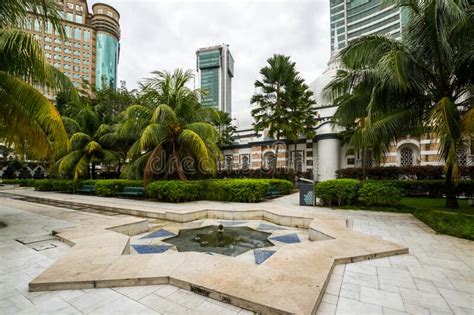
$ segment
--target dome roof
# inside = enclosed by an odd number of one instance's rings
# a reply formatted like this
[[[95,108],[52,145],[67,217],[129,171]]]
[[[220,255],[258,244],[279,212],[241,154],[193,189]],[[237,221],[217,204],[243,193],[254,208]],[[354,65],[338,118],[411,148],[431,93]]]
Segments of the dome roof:
[[[331,80],[335,77],[339,68],[339,63],[332,58],[329,62],[327,69],[323,73],[323,74],[312,82],[309,87],[313,91],[315,99],[317,103],[316,107],[326,106],[330,105],[328,100],[323,97],[323,90],[327,84],[329,84]]]

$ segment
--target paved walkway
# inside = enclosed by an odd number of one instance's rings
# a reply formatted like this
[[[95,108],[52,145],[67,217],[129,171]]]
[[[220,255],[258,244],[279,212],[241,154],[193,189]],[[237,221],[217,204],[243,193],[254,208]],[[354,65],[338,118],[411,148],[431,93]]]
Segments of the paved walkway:
[[[297,195],[292,195],[259,204],[266,207],[313,212],[320,214],[340,214],[352,219],[356,230],[410,247],[410,254],[339,266],[335,268],[318,312],[324,314],[474,314],[474,242],[436,234],[428,227],[408,214],[396,214],[361,211],[336,211],[323,208],[298,207],[296,203]],[[0,220],[8,223],[8,227],[0,229],[0,313],[10,314],[22,311],[26,313],[50,312],[63,313],[91,312],[104,313],[118,312],[131,313],[182,313],[186,310],[192,313],[220,314],[241,311],[230,306],[168,286],[110,289],[102,289],[28,293],[27,283],[68,250],[67,246],[59,242],[46,241],[58,247],[39,251],[29,248],[37,244],[22,245],[13,239],[45,235],[55,228],[62,228],[74,225],[75,220],[98,219],[101,215],[37,205],[37,211],[26,209],[23,203],[0,198]],[[192,207],[204,203],[208,207],[239,207],[239,204],[199,202],[183,205]],[[147,207],[178,209],[176,204],[163,204],[132,201]],[[124,204],[131,205],[131,201],[119,199],[107,199],[107,204]],[[82,198],[88,202],[106,202],[92,197]],[[241,208],[255,207],[254,205],[245,205]]]

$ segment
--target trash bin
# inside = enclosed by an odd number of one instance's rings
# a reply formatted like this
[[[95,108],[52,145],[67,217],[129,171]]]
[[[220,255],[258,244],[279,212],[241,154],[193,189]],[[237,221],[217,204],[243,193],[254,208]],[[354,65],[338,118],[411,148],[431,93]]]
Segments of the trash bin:
[[[300,205],[303,206],[314,206],[314,183],[312,183],[305,181],[301,181],[299,184],[299,195]]]

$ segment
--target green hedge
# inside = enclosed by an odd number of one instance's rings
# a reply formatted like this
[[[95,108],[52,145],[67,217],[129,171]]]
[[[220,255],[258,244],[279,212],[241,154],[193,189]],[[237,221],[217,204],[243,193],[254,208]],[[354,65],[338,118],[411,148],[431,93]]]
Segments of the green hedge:
[[[124,187],[143,187],[143,180],[133,180],[115,179],[110,180],[95,180],[95,194],[99,196],[103,196],[107,197],[118,196],[121,191],[122,191]],[[92,181],[83,181],[80,185],[88,185],[92,184]]]
[[[67,193],[72,193],[74,189],[74,184],[72,180],[60,179],[43,179],[39,180],[35,180],[33,184],[35,190],[42,191],[55,191]]]
[[[29,187],[33,186],[35,180],[33,179],[2,179],[2,184],[13,185],[18,185],[22,187]]]
[[[389,184],[395,186],[404,191],[406,196],[418,196],[437,197],[441,197],[446,194],[446,186],[444,180],[408,180],[406,181],[396,180],[372,181],[366,181],[378,183]],[[459,181],[456,188],[457,195],[468,196],[474,196],[474,180],[467,180],[465,181]]]
[[[172,180],[168,181],[156,181],[149,184],[146,189],[146,196],[153,199],[160,201],[167,202],[182,202],[199,200],[201,192],[200,183],[203,181],[189,181]]]
[[[399,205],[400,202],[403,196],[402,190],[391,184],[387,184],[374,182],[364,182],[358,192],[359,197],[359,201],[368,206],[379,206],[383,205],[394,206]]]
[[[335,180],[330,180],[319,183],[315,186],[315,195],[321,199],[325,205],[331,206],[336,204],[340,206],[345,205],[349,205],[353,204],[357,202],[358,194],[361,184],[359,180],[353,179],[333,179]]]
[[[160,201],[169,202],[182,202],[200,200],[227,201],[238,202],[258,202],[264,199],[270,186],[276,186],[281,194],[287,194],[291,192],[293,188],[293,184],[287,180],[265,179],[213,179],[211,180],[204,180],[182,181],[177,180],[167,181],[156,181],[148,185],[146,191],[146,195],[150,198]]]
[[[270,186],[275,186],[282,195],[289,194],[293,189],[293,184],[287,180],[269,179],[214,179],[212,180],[202,180],[182,181],[178,180],[162,181],[156,181],[149,184],[145,191],[145,195],[149,198],[159,201],[170,202],[182,202],[200,200],[233,201],[234,202],[257,202],[261,201],[265,198]],[[87,185],[95,185],[95,194],[99,196],[117,196],[120,191],[125,187],[143,187],[143,181],[137,180],[127,180],[118,179],[114,180],[84,180],[79,182],[75,188]],[[72,180],[55,179],[34,180],[34,186],[36,190],[43,191],[56,191],[72,193],[74,189],[74,185]]]

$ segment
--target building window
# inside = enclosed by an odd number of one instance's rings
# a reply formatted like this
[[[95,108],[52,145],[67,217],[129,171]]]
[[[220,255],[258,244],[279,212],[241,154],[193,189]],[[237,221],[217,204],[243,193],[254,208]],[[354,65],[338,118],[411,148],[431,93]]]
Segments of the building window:
[[[72,51],[68,48],[65,48],[64,51],[64,53],[70,54],[71,52]]]
[[[44,45],[44,49],[47,50],[51,50],[51,46],[49,45]]]
[[[412,148],[406,146],[402,148],[400,152],[400,165],[403,166],[412,166],[414,163],[414,153]]]
[[[71,57],[67,56],[66,57],[65,55],[64,60],[69,62],[70,60],[71,62]]]
[[[23,27],[28,30],[31,30],[32,25],[31,20],[31,18],[30,17],[26,17],[23,24]]]
[[[79,43],[75,42],[73,46],[75,47],[73,48],[80,48],[81,46]]]
[[[57,54],[55,54],[54,57],[55,60],[61,60],[62,59],[61,55]]]
[[[44,36],[44,41],[47,42],[52,42],[52,39],[51,38],[46,36],[45,38]]]
[[[84,32],[83,31],[84,41],[90,41],[90,31],[86,30]]]
[[[68,9],[69,9],[73,10],[74,8],[74,4],[69,2],[67,4]]]
[[[39,20],[37,19],[35,19],[34,22],[34,31],[39,32],[41,31],[41,24]]]
[[[263,157],[263,168],[269,169],[273,168],[275,160],[275,154],[272,152],[266,152]]]
[[[81,30],[78,28],[74,28],[74,39],[76,40],[80,40],[81,38]]]
[[[73,20],[73,14],[68,12],[66,15],[66,20],[72,22]]]
[[[303,157],[302,153],[298,151],[294,155],[294,168],[296,172],[302,172],[302,169]]]
[[[79,51],[75,51],[72,53],[76,56],[80,56],[80,52]]]
[[[72,67],[68,64],[64,64],[64,68],[66,69],[70,69]],[[65,59],[66,61],[67,56]]]
[[[76,11],[82,12],[83,11],[83,7],[80,5],[76,5]]]
[[[347,165],[355,165],[355,159],[353,158],[348,158],[347,161]]]
[[[81,15],[76,15],[76,22],[79,23],[83,23],[83,16]]]
[[[80,63],[80,59],[75,58],[74,57],[73,62],[79,64]]]
[[[71,27],[67,26],[65,26],[65,34],[67,38],[71,38]],[[69,42],[66,42],[65,45],[67,46],[71,45],[70,44]],[[69,45],[67,44],[69,43]]]
[[[113,17],[113,13],[109,11],[107,13],[108,16]]]
[[[103,10],[102,9],[98,9],[97,13],[98,11],[98,14],[103,14]]]
[[[59,47],[54,47],[54,51],[56,52],[60,52],[63,50]]]

